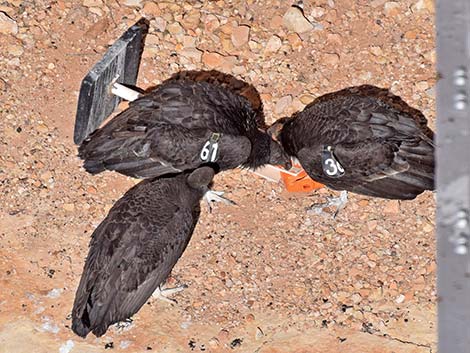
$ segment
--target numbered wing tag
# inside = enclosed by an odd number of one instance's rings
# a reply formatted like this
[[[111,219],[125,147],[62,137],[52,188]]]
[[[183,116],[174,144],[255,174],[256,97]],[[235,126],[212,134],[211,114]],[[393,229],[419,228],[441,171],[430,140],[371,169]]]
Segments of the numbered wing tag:
[[[342,177],[345,173],[343,168],[339,162],[335,157],[333,153],[333,148],[330,146],[325,146],[322,152],[322,166],[324,174],[329,177],[336,178]]]
[[[208,141],[206,141],[200,153],[200,159],[205,162],[214,162],[217,160],[218,156],[218,143],[221,134],[217,133],[213,133]]]

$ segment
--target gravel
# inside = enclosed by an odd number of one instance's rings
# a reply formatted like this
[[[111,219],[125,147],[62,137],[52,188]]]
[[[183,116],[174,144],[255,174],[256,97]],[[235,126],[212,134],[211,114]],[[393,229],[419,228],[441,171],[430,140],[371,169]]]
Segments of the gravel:
[[[324,0],[305,2],[303,10],[279,0],[244,1],[168,2],[78,0],[49,2],[38,0],[33,7],[30,2],[10,1],[0,6],[0,84],[1,198],[0,202],[2,310],[0,317],[0,343],[5,335],[11,344],[9,352],[20,352],[25,340],[45,350],[102,351],[107,340],[90,338],[85,342],[71,337],[69,315],[90,235],[115,201],[136,181],[111,173],[91,177],[82,170],[72,138],[79,82],[114,40],[143,14],[150,19],[150,29],[140,69],[138,87],[146,88],[158,84],[179,70],[216,68],[253,84],[262,96],[267,123],[301,109],[317,96],[352,85],[371,84],[389,88],[427,116],[433,128],[435,124],[434,93],[435,82],[434,8],[431,0],[380,1]],[[314,337],[319,347],[335,347],[330,339],[347,338],[346,342],[361,342],[360,347],[341,345],[343,352],[369,352],[380,344],[386,352],[423,352],[435,347],[436,273],[434,228],[435,204],[432,192],[407,202],[380,200],[351,194],[348,206],[336,218],[308,214],[306,209],[337,193],[324,189],[311,194],[289,194],[281,186],[261,179],[246,171],[237,170],[217,176],[215,188],[226,190],[238,206],[219,206],[210,214],[204,208],[200,222],[186,252],[172,273],[173,281],[189,284],[189,288],[178,295],[176,307],[152,301],[134,317],[134,326],[127,331],[111,330],[107,337],[124,350],[186,351],[192,338],[197,350],[246,351],[274,352],[276,345],[288,347],[285,351],[309,351]],[[62,290],[59,297],[47,297],[53,287]]]

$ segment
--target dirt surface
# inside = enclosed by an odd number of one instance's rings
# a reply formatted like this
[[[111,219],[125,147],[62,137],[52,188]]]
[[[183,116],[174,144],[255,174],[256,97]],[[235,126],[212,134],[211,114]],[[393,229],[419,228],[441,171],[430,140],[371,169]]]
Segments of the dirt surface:
[[[69,315],[91,233],[115,201],[136,181],[110,172],[92,177],[81,168],[72,136],[80,80],[122,32],[144,14],[152,21],[137,85],[143,88],[158,84],[180,70],[213,68],[232,74],[254,85],[261,93],[268,122],[301,109],[316,96],[349,86],[367,83],[389,88],[413,106],[423,111],[434,128],[435,47],[434,42],[434,9],[431,0],[375,1],[331,0],[304,1],[305,20],[289,2],[269,0],[149,2],[124,0],[42,1],[0,1],[0,174],[2,198],[0,204],[0,352],[101,352],[107,350],[134,352],[305,352],[433,352],[436,344],[435,248],[434,229],[435,201],[432,193],[426,193],[409,202],[388,201],[353,195],[336,219],[308,212],[309,207],[337,193],[325,189],[309,194],[289,194],[281,186],[264,180],[247,171],[234,170],[217,176],[215,188],[227,191],[238,206],[217,205],[210,215],[205,207],[194,236],[172,274],[171,283],[185,283],[190,287],[176,296],[177,306],[151,299],[127,327],[111,328],[104,337],[81,339],[71,332]]]

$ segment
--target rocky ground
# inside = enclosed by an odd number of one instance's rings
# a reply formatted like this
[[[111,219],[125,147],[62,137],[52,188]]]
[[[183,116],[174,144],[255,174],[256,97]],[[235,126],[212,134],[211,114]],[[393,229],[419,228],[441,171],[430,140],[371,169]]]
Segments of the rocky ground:
[[[288,2],[277,0],[176,1],[86,0],[30,1],[0,1],[0,176],[2,197],[0,203],[0,352],[99,352],[107,350],[134,352],[334,352],[435,352],[436,337],[435,252],[434,225],[435,201],[432,193],[425,193],[412,202],[386,201],[351,195],[349,204],[336,219],[308,212],[310,206],[335,193],[325,189],[309,194],[294,194],[249,172],[237,170],[217,176],[216,188],[225,189],[238,206],[218,205],[210,215],[205,208],[190,245],[172,273],[171,283],[188,283],[189,288],[177,296],[177,305],[150,300],[127,327],[113,328],[102,338],[79,339],[71,332],[69,315],[91,233],[117,199],[136,181],[109,172],[92,178],[82,170],[72,136],[80,80],[121,33],[143,15],[151,21],[137,85],[144,88],[157,84],[182,69],[215,69],[232,74],[254,85],[262,95],[268,122],[297,111],[317,96],[347,86],[367,83],[389,88],[425,114],[434,128],[435,45],[434,40],[434,9],[432,0],[326,0],[304,1],[304,16]]]

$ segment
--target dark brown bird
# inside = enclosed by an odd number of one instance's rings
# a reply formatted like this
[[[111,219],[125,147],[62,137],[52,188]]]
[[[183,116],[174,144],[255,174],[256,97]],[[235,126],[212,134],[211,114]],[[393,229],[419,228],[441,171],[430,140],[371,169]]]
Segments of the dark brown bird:
[[[243,97],[248,101],[252,109],[255,113],[256,122],[258,127],[265,130],[269,127],[265,124],[263,104],[259,93],[254,86],[242,80],[238,79],[232,75],[215,70],[183,70],[174,74],[167,80],[162,83],[165,83],[175,81],[182,81],[205,82],[217,85],[229,90],[234,93]]]
[[[424,191],[434,189],[434,152],[433,133],[427,126],[427,121],[421,112],[407,105],[401,98],[391,94],[388,90],[368,85],[345,89],[322,96],[311,103],[302,111],[288,118],[284,118],[275,123],[269,130],[281,144],[287,153],[297,158],[309,176],[335,190],[345,190],[360,194],[389,199],[412,199]]]
[[[210,164],[220,170],[226,170],[241,166],[255,169],[266,164],[278,164],[290,167],[290,159],[276,142],[263,130],[257,124],[257,115],[248,100],[219,84],[184,80],[171,80],[157,87],[152,91],[132,102],[127,109],[90,135],[79,148],[79,155],[84,161],[84,168],[93,175],[106,170],[113,170],[126,175],[139,178],[151,178],[167,174],[191,170],[205,164]]]
[[[190,173],[185,173],[174,176],[144,180],[125,193],[114,205],[107,216],[96,229],[92,236],[88,255],[76,294],[72,314],[72,330],[78,335],[85,338],[90,331],[97,336],[103,335],[111,324],[127,319],[137,312],[152,294],[166,279],[188,244],[200,214],[200,201],[212,180],[215,172],[209,167],[202,167]]]

